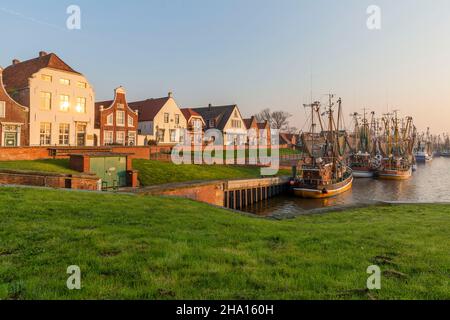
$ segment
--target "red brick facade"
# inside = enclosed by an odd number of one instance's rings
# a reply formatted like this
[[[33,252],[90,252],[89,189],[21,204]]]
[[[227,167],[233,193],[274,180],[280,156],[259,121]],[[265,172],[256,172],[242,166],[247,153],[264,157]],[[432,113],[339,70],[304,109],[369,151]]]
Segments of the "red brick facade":
[[[95,106],[95,128],[100,130],[100,135],[98,143],[99,146],[112,145],[136,146],[138,141],[138,113],[130,108],[126,100],[126,94],[124,89],[121,87],[115,90],[115,99],[112,101],[97,102]]]
[[[20,105],[9,96],[4,87],[2,77],[2,70],[0,67],[0,147],[8,147],[25,146],[29,145],[29,113],[28,108]]]

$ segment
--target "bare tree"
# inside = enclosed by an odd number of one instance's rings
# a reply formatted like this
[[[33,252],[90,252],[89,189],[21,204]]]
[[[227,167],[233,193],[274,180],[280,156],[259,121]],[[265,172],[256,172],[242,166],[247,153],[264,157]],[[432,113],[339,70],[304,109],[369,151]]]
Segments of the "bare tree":
[[[271,110],[269,109],[265,109],[255,116],[258,122],[261,122],[268,121],[271,127],[271,128],[281,130],[288,130],[289,126],[289,118],[293,116],[292,115],[286,112],[282,111],[277,111],[271,112]]]

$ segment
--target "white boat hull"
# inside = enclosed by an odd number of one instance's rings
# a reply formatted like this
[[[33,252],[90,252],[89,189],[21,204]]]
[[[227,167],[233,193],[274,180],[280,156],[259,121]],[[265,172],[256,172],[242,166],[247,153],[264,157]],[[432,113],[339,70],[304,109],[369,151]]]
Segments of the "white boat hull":
[[[374,172],[370,171],[361,171],[353,170],[353,177],[356,178],[370,178],[374,177]]]

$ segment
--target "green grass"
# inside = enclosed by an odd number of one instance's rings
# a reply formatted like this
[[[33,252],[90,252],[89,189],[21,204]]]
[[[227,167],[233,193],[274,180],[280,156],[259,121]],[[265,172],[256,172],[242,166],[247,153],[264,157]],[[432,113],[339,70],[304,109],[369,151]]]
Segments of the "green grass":
[[[47,160],[22,161],[0,161],[0,169],[17,170],[33,171],[40,172],[65,173],[71,174],[76,172],[71,170],[69,166],[69,159],[49,159]]]
[[[378,264],[385,273],[382,277],[382,290],[369,293],[375,299],[450,299],[450,206],[434,205],[367,208],[323,215],[303,216],[293,220],[277,221],[244,216],[187,200],[46,190],[0,188],[0,299],[368,299],[369,295],[364,290],[368,276],[365,271],[369,265]],[[69,291],[66,287],[66,268],[71,265],[79,265],[82,273],[82,291]]]
[[[203,165],[176,165],[170,162],[164,162],[148,160],[133,160],[133,168],[139,170],[139,179],[142,186],[147,186],[171,183],[193,181],[202,181],[215,180],[257,178],[261,178],[261,169],[258,167],[245,166]],[[280,170],[279,175],[289,175],[292,173],[288,170]]]

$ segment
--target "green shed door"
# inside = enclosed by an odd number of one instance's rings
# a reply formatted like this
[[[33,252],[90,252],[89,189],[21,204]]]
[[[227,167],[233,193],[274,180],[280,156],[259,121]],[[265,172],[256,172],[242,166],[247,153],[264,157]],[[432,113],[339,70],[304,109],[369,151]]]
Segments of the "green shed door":
[[[118,187],[122,187],[126,186],[126,157],[98,157],[96,158],[92,157],[90,161],[91,171],[101,178],[103,186],[109,188]]]

